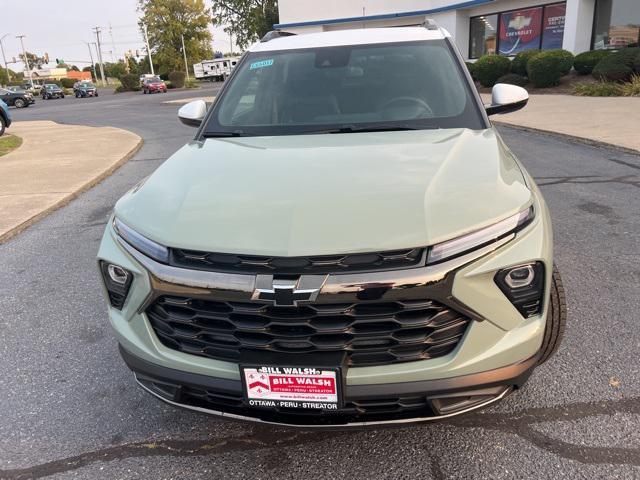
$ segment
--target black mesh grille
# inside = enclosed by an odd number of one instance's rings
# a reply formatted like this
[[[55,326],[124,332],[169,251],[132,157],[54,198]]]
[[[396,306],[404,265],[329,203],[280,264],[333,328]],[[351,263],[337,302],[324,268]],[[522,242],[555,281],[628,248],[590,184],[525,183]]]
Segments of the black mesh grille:
[[[401,269],[422,266],[425,262],[425,248],[415,248],[393,251],[323,256],[276,257],[268,256],[239,255],[215,253],[176,249],[171,249],[171,265],[186,268],[222,272],[276,273],[281,274],[315,274],[371,271]]]
[[[264,351],[290,354],[328,352],[346,352],[349,365],[357,366],[386,364],[434,358],[448,354],[456,347],[470,322],[469,318],[441,304],[430,300],[385,302],[369,302],[338,304],[312,304],[295,307],[278,307],[256,302],[225,302],[186,297],[162,296],[155,300],[146,311],[148,317],[155,332],[165,346],[191,354],[229,361],[238,361],[242,351]]]

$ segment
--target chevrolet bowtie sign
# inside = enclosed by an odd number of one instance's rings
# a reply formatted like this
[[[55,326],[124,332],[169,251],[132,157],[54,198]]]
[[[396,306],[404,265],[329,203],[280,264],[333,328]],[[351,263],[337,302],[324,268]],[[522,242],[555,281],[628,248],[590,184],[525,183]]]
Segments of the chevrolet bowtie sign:
[[[269,276],[258,278],[255,289],[252,296],[252,300],[259,300],[271,303],[276,306],[297,306],[301,303],[310,302],[315,300],[321,288],[311,288],[316,285],[312,285],[307,288],[302,288],[300,285],[301,281],[296,282],[292,280],[274,280]],[[272,284],[268,286],[264,284],[268,282]]]

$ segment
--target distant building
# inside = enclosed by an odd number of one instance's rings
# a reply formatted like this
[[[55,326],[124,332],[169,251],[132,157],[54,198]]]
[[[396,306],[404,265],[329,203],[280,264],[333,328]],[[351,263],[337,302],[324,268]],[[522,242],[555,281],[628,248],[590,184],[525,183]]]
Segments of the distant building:
[[[342,29],[420,25],[427,18],[431,18],[451,33],[464,57],[474,59],[486,53],[498,53],[510,57],[523,50],[564,48],[574,53],[595,49],[615,48],[640,42],[640,0],[570,0],[562,1],[542,0],[291,0],[278,0],[280,23],[275,28],[296,33],[304,33]]]
[[[91,72],[74,71],[74,70],[67,71],[67,68],[34,68],[31,72],[32,79],[39,83],[43,83],[47,81],[60,80],[63,78],[71,78],[78,81],[83,80],[92,80]],[[25,72],[25,78],[28,78],[28,72]]]

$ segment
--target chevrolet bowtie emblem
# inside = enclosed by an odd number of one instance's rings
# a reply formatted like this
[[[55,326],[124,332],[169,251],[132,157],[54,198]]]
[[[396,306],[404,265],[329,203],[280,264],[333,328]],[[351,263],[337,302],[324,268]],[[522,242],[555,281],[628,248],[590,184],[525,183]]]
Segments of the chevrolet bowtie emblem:
[[[317,297],[324,282],[324,278],[320,276],[309,276],[301,277],[297,282],[293,280],[274,280],[271,275],[256,275],[256,286],[252,296],[252,300],[259,300],[269,302],[276,306],[297,306],[301,303],[310,302],[314,301]],[[309,283],[308,287],[303,287],[301,283]]]

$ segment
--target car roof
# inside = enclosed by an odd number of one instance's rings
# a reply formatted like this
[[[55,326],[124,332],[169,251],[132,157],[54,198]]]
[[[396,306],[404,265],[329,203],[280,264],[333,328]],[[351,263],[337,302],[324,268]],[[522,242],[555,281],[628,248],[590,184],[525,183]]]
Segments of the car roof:
[[[266,42],[257,42],[248,49],[253,52],[260,52],[280,50],[338,46],[345,45],[354,45],[388,43],[427,40],[440,40],[450,36],[446,30],[441,28],[430,29],[420,26],[412,27],[366,28],[304,34],[279,37]]]

